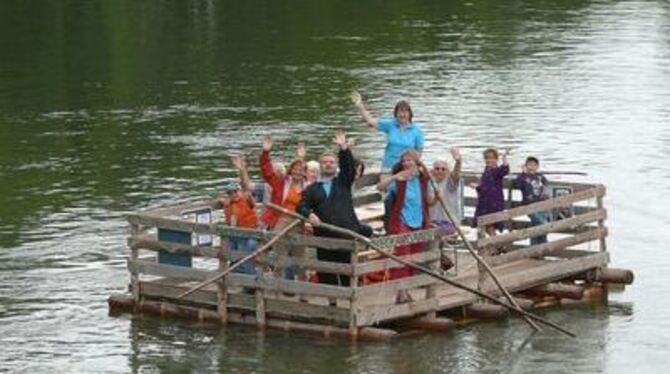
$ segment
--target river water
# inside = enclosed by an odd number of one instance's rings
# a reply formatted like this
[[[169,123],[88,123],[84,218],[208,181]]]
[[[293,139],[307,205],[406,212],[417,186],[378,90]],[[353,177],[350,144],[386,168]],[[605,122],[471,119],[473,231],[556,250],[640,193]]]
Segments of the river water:
[[[61,1],[28,2],[8,0],[0,4],[0,372],[291,372],[382,373],[447,372],[654,373],[667,368],[670,330],[668,293],[670,258],[663,245],[670,240],[668,210],[670,186],[670,60],[670,3],[666,1],[540,0],[383,1]],[[108,316],[106,297],[127,285],[124,213],[195,196],[211,195],[233,176],[226,155],[234,150],[254,153],[264,132],[274,133],[279,151],[289,156],[294,139],[305,138],[314,157],[329,145],[332,128],[343,126],[357,139],[357,151],[373,166],[380,158],[384,138],[363,128],[348,101],[348,91],[360,88],[377,114],[389,114],[396,99],[409,98],[427,136],[427,160],[446,155],[447,146],[462,145],[467,169],[481,169],[480,150],[489,145],[512,148],[515,166],[530,152],[541,157],[545,169],[587,171],[589,180],[607,184],[612,265],[635,270],[637,283],[604,303],[543,314],[580,333],[576,341],[547,331],[528,340],[528,328],[518,319],[465,327],[445,334],[430,334],[382,344],[353,344],[271,332],[261,335],[253,328],[214,329],[176,320]]]

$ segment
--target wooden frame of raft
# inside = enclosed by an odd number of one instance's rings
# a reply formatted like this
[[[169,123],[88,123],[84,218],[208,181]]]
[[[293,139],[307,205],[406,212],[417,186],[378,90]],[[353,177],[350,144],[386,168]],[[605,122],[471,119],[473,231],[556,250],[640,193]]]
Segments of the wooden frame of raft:
[[[267,272],[259,272],[255,275],[232,273],[223,280],[180,299],[176,297],[199,282],[207,280],[245,254],[230,250],[228,245],[230,237],[251,237],[263,242],[274,236],[272,232],[235,228],[216,223],[212,224],[191,222],[178,218],[179,212],[201,208],[215,209],[217,203],[206,200],[154,209],[127,216],[130,227],[128,269],[130,273],[130,293],[112,295],[109,300],[110,310],[127,310],[225,323],[229,322],[321,333],[328,336],[347,336],[357,339],[386,339],[397,336],[397,332],[387,327],[401,321],[407,326],[435,329],[453,325],[448,320],[437,317],[440,312],[458,310],[471,317],[479,311],[492,309],[493,305],[483,305],[476,296],[449,286],[429,276],[418,274],[406,278],[370,284],[361,281],[370,273],[378,273],[402,266],[392,260],[373,256],[362,244],[353,241],[293,234],[280,240],[290,247],[325,248],[352,252],[352,263],[346,264],[320,261],[312,256],[301,258],[267,252],[256,258],[257,270],[279,263],[299,267],[309,272],[325,272],[351,276],[351,287],[344,287],[278,278]],[[508,210],[478,218],[479,226],[503,221],[513,230],[494,237],[479,236],[474,244],[484,254],[491,248],[506,248],[506,253],[485,257],[507,288],[517,296],[529,299],[525,305],[551,297],[558,299],[574,299],[584,294],[583,290],[603,282],[632,283],[632,272],[606,268],[609,260],[605,240],[607,233],[605,222],[607,214],[602,202],[606,189],[600,185],[568,183],[575,193],[521,207],[509,188]],[[441,234],[435,228],[407,234],[375,238],[374,242],[391,251],[397,244],[426,243],[424,252],[412,255],[405,259],[438,270],[442,253]],[[499,297],[499,290],[465,251],[459,251],[458,244],[451,254],[458,266],[452,278]],[[196,234],[207,234],[215,238],[212,246],[189,245],[157,240],[156,228]],[[525,217],[531,213],[576,205],[575,216],[531,228]],[[159,251],[190,256],[196,260],[193,268],[158,263],[154,254]],[[380,203],[381,196],[377,192],[359,194],[355,200],[363,210]],[[522,243],[533,236],[550,234],[549,243],[529,246]],[[360,188],[376,184],[380,175],[371,173],[357,182]],[[405,289],[413,296],[413,302],[395,304],[397,292]],[[380,218],[379,214],[366,214],[363,219],[374,225]],[[476,175],[467,173],[463,176],[468,183],[477,181]],[[465,205],[469,210],[476,201],[466,196]],[[597,251],[582,247],[597,241]],[[464,223],[473,221],[466,213]],[[506,187],[510,188],[511,180],[506,180]]]

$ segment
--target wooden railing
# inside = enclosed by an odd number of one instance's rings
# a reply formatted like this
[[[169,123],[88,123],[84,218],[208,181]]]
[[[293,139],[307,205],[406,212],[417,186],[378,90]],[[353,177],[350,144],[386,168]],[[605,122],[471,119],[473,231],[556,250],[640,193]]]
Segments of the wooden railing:
[[[477,222],[478,228],[478,237],[477,246],[482,253],[490,253],[492,249],[512,249],[509,252],[487,258],[489,263],[496,265],[527,258],[541,258],[555,255],[559,252],[574,246],[594,241],[599,241],[599,251],[606,251],[605,240],[608,233],[604,223],[607,217],[607,213],[603,206],[602,200],[606,191],[602,185],[594,185],[589,188],[580,188],[578,192],[526,205],[479,217]],[[507,223],[534,213],[546,212],[550,213],[556,210],[570,207],[577,203],[590,201],[596,202],[594,207],[583,206],[580,210],[572,210],[572,216],[535,226],[525,225],[502,234],[491,237],[487,237],[484,233],[484,226],[500,223]],[[517,242],[540,236],[548,235],[550,239],[552,234],[563,234],[545,243],[527,246],[517,246]]]
[[[127,217],[130,227],[128,268],[131,275],[132,294],[136,301],[144,299],[166,299],[178,303],[196,303],[216,310],[222,322],[232,320],[228,313],[254,313],[258,324],[265,325],[268,318],[307,320],[317,323],[321,321],[348,329],[355,336],[358,327],[372,325],[378,322],[432,312],[447,306],[440,304],[437,294],[440,281],[425,275],[418,274],[405,278],[374,283],[365,282],[369,275],[401,267],[397,262],[379,256],[355,241],[293,234],[281,240],[280,244],[292,247],[322,248],[351,252],[352,263],[338,263],[317,260],[315,256],[299,257],[269,251],[256,258],[256,275],[233,273],[211,288],[199,290],[178,301],[177,296],[199,282],[210,278],[247,253],[230,250],[229,239],[233,237],[256,238],[261,244],[274,236],[273,232],[230,227],[218,222],[210,223],[191,222],[180,218],[181,212],[198,208],[218,209],[216,201],[204,200],[144,211]],[[574,246],[599,240],[599,251],[605,251],[607,213],[603,206],[604,186],[590,184],[560,183],[574,189],[572,194],[522,206],[511,190],[511,180],[506,179],[505,186],[508,190],[508,209],[494,214],[479,217],[480,232],[476,244],[479,249],[505,248],[508,252],[485,258],[493,266],[519,260],[538,258],[558,258],[574,256]],[[436,270],[440,264],[439,232],[432,229],[407,234],[375,238],[374,243],[391,252],[396,245],[425,242],[425,251],[405,257],[411,261]],[[352,277],[351,286],[347,287],[280,278],[262,270],[280,263],[283,267],[294,266],[309,272],[324,272]],[[158,229],[209,235],[213,238],[211,245],[182,244],[158,239]],[[371,174],[357,181],[357,204],[380,202],[381,194],[368,188],[378,182],[379,174]],[[572,216],[532,227],[526,218],[527,214],[571,207]],[[184,255],[194,259],[192,268],[156,262],[156,252]],[[504,222],[509,231],[494,237],[486,237],[481,230],[482,226]],[[400,290],[422,294],[419,300],[405,304],[396,304],[395,298]],[[551,239],[545,244],[527,245],[520,242],[545,234]],[[471,211],[476,200],[466,195],[463,204]],[[477,175],[465,173],[465,184],[478,181]],[[483,274],[480,270],[480,288],[485,289]],[[470,211],[462,223],[473,222]],[[241,289],[254,289],[254,294],[244,293]],[[282,293],[298,295],[294,297],[283,297]],[[334,307],[328,300],[337,300]],[[306,303],[301,297],[312,298]],[[586,204],[594,199],[596,204]]]
[[[348,328],[354,335],[359,327],[369,325],[374,321],[411,314],[409,310],[393,310],[382,315],[368,312],[364,306],[377,303],[382,299],[392,307],[395,303],[395,294],[401,290],[426,289],[429,295],[435,296],[434,289],[440,281],[421,275],[375,284],[365,284],[364,280],[368,274],[386,271],[402,266],[388,259],[371,257],[364,246],[351,240],[329,238],[292,234],[279,242],[290,247],[324,248],[351,252],[352,263],[340,263],[321,261],[312,256],[297,257],[269,251],[256,258],[257,275],[231,273],[224,281],[216,283],[216,293],[210,288],[197,291],[178,301],[176,297],[197,282],[207,280],[247,253],[230,250],[228,239],[233,237],[256,238],[261,244],[274,236],[274,232],[236,228],[217,223],[195,223],[176,218],[180,211],[203,206],[202,202],[182,205],[177,209],[163,208],[127,216],[131,228],[131,236],[127,239],[131,254],[128,264],[133,292],[137,302],[143,299],[157,299],[180,303],[194,303],[216,309],[222,321],[229,320],[228,313],[246,311],[255,313],[257,323],[263,326],[268,318],[319,321]],[[397,244],[428,243],[426,251],[408,257],[411,261],[435,268],[439,265],[440,253],[435,244],[437,233],[433,229],[418,232],[375,239],[375,243],[391,251]],[[296,266],[308,272],[322,272],[351,276],[351,285],[347,287],[280,278],[261,269],[278,264],[283,267]],[[211,246],[182,244],[159,240],[156,232],[160,229],[211,235],[214,239]],[[193,267],[178,266],[157,262],[155,255],[146,256],[160,251],[194,257]],[[254,289],[253,295],[239,291],[243,289]],[[336,300],[336,306],[332,306],[327,300]],[[284,297],[283,294],[293,294],[297,297]],[[307,303],[303,298],[312,298]]]

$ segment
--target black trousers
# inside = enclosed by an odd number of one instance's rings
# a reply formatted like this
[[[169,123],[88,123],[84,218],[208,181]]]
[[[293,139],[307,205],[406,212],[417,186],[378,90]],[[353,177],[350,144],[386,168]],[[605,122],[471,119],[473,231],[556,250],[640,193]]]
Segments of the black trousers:
[[[351,252],[347,250],[336,250],[317,248],[317,259],[320,261],[343,263],[351,263]],[[350,277],[345,275],[335,274],[331,273],[317,272],[319,283],[348,287],[350,286]],[[367,237],[372,236],[372,230],[370,226],[362,224],[358,228],[358,233]],[[334,235],[329,237],[343,238],[344,237]]]
[[[351,263],[351,253],[346,250],[334,250],[319,248],[317,248],[317,259],[320,261],[343,263]],[[349,276],[331,273],[317,272],[319,283],[342,286],[346,287],[350,286],[350,278]]]

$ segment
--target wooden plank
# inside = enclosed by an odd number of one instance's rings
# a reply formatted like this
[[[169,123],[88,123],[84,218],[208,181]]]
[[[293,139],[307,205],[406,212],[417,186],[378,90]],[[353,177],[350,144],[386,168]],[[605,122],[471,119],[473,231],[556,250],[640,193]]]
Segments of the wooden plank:
[[[131,294],[136,303],[140,301],[140,279],[139,274],[131,272],[130,280],[131,290]],[[131,248],[131,252],[130,261],[137,261],[139,258],[139,248]],[[130,230],[131,236],[139,235],[139,225],[131,224]]]
[[[358,326],[368,326],[381,322],[424,314],[437,310],[439,307],[438,299],[425,299],[401,304],[366,306],[359,314],[357,322]]]
[[[372,239],[372,243],[377,246],[384,248],[391,248],[400,245],[407,245],[422,242],[428,242],[434,239],[439,238],[440,234],[438,229],[432,228],[431,229],[421,230],[410,232],[410,233],[386,236],[378,238]]]
[[[607,251],[607,246],[606,239],[605,237],[601,237],[599,243],[599,249],[604,252]],[[596,201],[598,209],[604,209],[603,195],[596,198]],[[598,227],[603,230],[605,229],[605,221],[606,217],[602,217],[602,218],[598,220]]]
[[[540,257],[554,254],[568,247],[599,239],[603,236],[607,236],[607,229],[603,230],[596,228],[584,233],[553,241],[528,247],[503,254],[495,256],[490,256],[485,259],[492,266],[500,264],[525,258],[536,257]]]
[[[349,320],[349,309],[320,305],[316,305],[304,302],[298,302],[275,299],[267,299],[267,314],[273,317],[280,317],[292,319],[297,318],[295,317],[313,320],[324,320],[332,322],[337,322],[343,325],[348,324]]]
[[[298,318],[318,320],[325,320],[337,322],[343,326],[348,325],[349,317],[349,309],[330,306],[312,304],[305,302],[266,298],[265,314],[269,317],[280,317],[289,319]],[[189,289],[189,287],[152,281],[143,283],[143,296],[159,299],[176,301],[177,296]],[[211,289],[202,289],[184,297],[179,301],[214,307],[218,305],[216,292]],[[230,293],[228,297],[227,308],[255,311],[257,306],[255,296],[238,293]]]
[[[380,192],[375,192],[373,193],[358,195],[353,197],[353,203],[354,207],[356,207],[373,203],[378,202],[382,200],[382,196]]]
[[[322,272],[349,275],[353,274],[353,268],[351,264],[322,261],[309,258],[303,258],[280,255],[274,252],[269,252],[256,257],[255,262],[261,265],[272,265],[280,263],[287,267],[293,265],[307,269]],[[236,251],[229,251],[229,260],[234,261],[248,255],[248,252]]]
[[[135,261],[129,260],[127,265],[131,274],[143,274],[169,278],[174,278],[188,280],[204,281],[216,275],[217,271],[210,271],[186,267],[171,265],[139,260]]]
[[[406,266],[392,259],[385,258],[378,260],[374,260],[357,264],[356,269],[356,273],[363,275],[369,273],[395,268]],[[432,250],[405,256],[402,258],[408,261],[420,264],[427,262],[438,260],[440,259],[440,254],[439,250]]]
[[[570,259],[592,255],[595,251],[586,250],[568,249],[564,249],[553,254],[552,256],[554,257],[566,259]]]
[[[574,229],[580,226],[606,218],[607,214],[606,210],[601,209],[593,212],[575,216],[565,219],[549,222],[548,223],[506,233],[492,237],[486,237],[478,240],[477,244],[478,248],[503,245],[517,241],[568,229]]]
[[[161,216],[178,215],[184,211],[190,211],[209,208],[214,209],[217,207],[218,203],[217,199],[201,199],[193,201],[180,202],[165,206],[161,206],[147,209],[139,212],[139,214],[153,216]]]
[[[165,218],[161,217],[142,214],[131,214],[127,216],[127,220],[132,224],[147,226],[194,233],[215,235],[217,224],[209,224],[193,222],[182,220]]]
[[[358,252],[363,249],[363,243],[357,243],[356,247],[351,257],[352,267],[354,269],[351,280],[351,292],[348,320],[349,334],[354,337],[357,337],[358,333],[358,327],[357,323],[359,311],[359,300],[360,296],[358,290],[359,286],[358,281],[360,274],[358,271],[358,263],[359,261]]]
[[[376,186],[379,182],[381,173],[377,172],[373,172],[369,173],[366,173],[355,181],[354,186],[355,189],[360,189],[366,187],[372,186]]]
[[[580,273],[596,268],[606,266],[609,260],[609,256],[607,252],[593,252],[592,255],[566,260],[549,261],[522,271],[515,272],[506,276],[504,283],[511,292],[517,292],[552,282],[568,278]],[[485,289],[487,291],[498,295],[497,287],[493,284],[489,283]]]
[[[224,279],[217,280],[217,312],[221,323],[226,324],[228,320],[228,293],[227,286]],[[222,247],[218,247],[218,270],[219,274],[225,272],[228,268],[228,260],[225,251]]]
[[[301,295],[308,295],[335,298],[340,298],[349,299],[352,293],[350,288],[316,283],[296,281],[271,277],[261,277],[257,278],[253,276],[241,274],[231,274],[226,279],[227,285],[232,286],[255,288],[260,288],[266,290],[271,290],[280,292],[293,293]]]
[[[590,189],[594,187],[598,186],[598,184],[591,183],[573,182],[554,180],[549,180],[549,186],[562,186],[571,187],[574,192],[579,192]],[[469,171],[462,171],[461,175],[463,179],[464,185],[467,186],[472,183],[479,183],[480,179],[481,173]],[[503,188],[508,189],[513,186],[515,176],[511,175],[506,177],[503,181]]]
[[[571,277],[576,274],[606,265],[608,261],[608,256],[606,252],[591,252],[591,255],[568,260],[545,262],[537,262],[536,266],[530,265],[529,269],[500,274],[501,282],[512,292],[517,292],[555,281]],[[440,284],[440,289],[450,291],[446,294],[438,294],[438,299],[425,299],[403,304],[369,305],[362,308],[358,322],[360,326],[413,316],[421,313],[425,313],[435,310],[440,311],[470,304],[476,301],[477,297],[471,294],[444,284]],[[481,287],[483,291],[493,295],[498,295],[500,291],[495,284],[488,282]],[[472,284],[473,281],[460,280],[466,284]]]
[[[177,302],[177,296],[185,291],[189,288],[176,285],[153,281],[143,281],[141,285],[142,295],[144,297],[159,299],[171,300],[173,302]],[[201,289],[183,297],[179,302],[186,302],[214,307],[218,307],[219,303],[218,302],[217,293],[210,289]]]
[[[492,224],[498,222],[503,222],[519,216],[526,215],[537,212],[549,211],[555,209],[569,206],[578,201],[586,200],[604,195],[606,189],[602,186],[598,186],[591,189],[535,203],[482,216],[478,218],[478,226],[483,226]]]
[[[574,210],[574,214],[578,215],[590,212],[595,210],[599,208],[589,206],[577,205],[573,205],[572,209]],[[470,207],[474,208],[477,204],[477,197],[466,196],[463,201],[465,207]],[[509,205],[508,209],[523,206],[525,205],[522,202],[518,200],[513,200]],[[519,222],[528,223],[527,221],[514,221]]]
[[[353,251],[355,244],[353,240],[340,239],[325,237],[296,234],[292,234],[281,240],[295,246],[316,247],[333,250]],[[218,230],[218,234],[223,237],[232,237],[253,238],[265,241],[269,240],[277,234],[275,232],[234,227],[223,225],[219,225]]]
[[[219,248],[211,246],[194,246],[181,244],[172,242],[160,241],[156,239],[156,235],[145,235],[141,236],[129,237],[127,241],[128,245],[131,249],[143,249],[155,251],[164,251],[175,254],[188,255],[195,257],[199,257],[218,258],[219,254]]]
[[[428,275],[420,274],[398,279],[359,287],[359,296],[363,298],[371,296],[376,296],[380,294],[394,294],[402,290],[407,290],[426,286],[440,282],[440,281]]]

